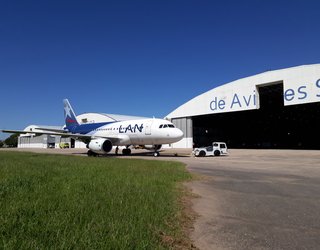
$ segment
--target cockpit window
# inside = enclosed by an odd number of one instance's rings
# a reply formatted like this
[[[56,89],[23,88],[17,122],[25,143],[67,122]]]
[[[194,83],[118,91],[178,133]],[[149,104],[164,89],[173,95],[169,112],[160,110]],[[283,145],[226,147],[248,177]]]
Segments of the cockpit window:
[[[172,124],[162,124],[158,127],[161,128],[174,128],[176,127]]]

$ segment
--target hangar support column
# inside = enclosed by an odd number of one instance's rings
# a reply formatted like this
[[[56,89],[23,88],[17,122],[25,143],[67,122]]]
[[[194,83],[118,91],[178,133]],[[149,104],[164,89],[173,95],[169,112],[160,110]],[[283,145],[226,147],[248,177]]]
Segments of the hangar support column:
[[[178,128],[182,130],[184,134],[184,137],[178,142],[173,144],[173,147],[176,148],[193,148],[193,122],[191,117],[183,117],[181,118],[175,118],[171,120],[174,125]]]

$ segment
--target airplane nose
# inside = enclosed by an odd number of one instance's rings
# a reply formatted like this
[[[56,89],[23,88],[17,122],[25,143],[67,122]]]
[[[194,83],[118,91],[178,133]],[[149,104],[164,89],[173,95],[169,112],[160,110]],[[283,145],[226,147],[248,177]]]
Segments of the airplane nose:
[[[176,138],[180,140],[181,139],[182,139],[184,134],[183,133],[180,129],[176,128],[175,135]]]

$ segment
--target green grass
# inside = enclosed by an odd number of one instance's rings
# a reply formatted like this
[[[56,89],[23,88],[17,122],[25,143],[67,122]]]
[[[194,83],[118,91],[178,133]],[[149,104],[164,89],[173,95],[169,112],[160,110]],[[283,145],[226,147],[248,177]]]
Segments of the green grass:
[[[191,178],[183,164],[172,162],[154,161],[131,159],[95,158],[10,152],[0,152],[0,249],[163,249],[171,247],[163,241],[164,237],[181,237],[180,219],[181,207],[178,200],[181,195],[177,184]]]

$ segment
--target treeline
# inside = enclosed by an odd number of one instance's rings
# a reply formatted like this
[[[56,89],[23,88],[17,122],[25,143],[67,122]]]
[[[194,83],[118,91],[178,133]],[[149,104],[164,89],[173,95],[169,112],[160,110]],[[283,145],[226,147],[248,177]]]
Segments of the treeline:
[[[5,147],[17,147],[18,143],[18,138],[19,134],[13,134],[6,139],[4,141],[0,140],[0,148]]]

